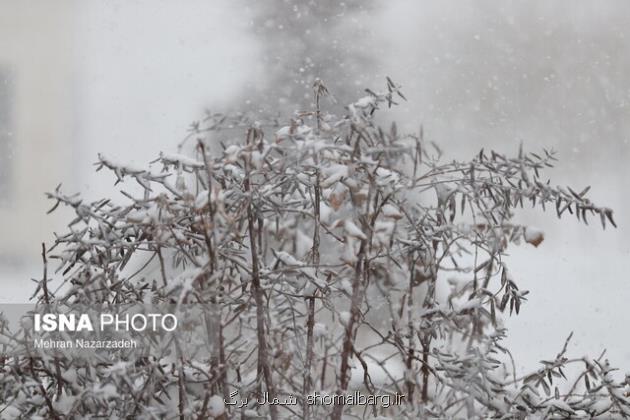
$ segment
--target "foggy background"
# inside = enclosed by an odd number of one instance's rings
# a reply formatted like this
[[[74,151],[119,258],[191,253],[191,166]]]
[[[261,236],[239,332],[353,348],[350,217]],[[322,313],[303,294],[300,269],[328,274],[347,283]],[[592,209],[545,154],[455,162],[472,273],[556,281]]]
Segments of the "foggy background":
[[[519,317],[508,319],[509,345],[520,369],[556,355],[570,331],[575,332],[570,348],[572,356],[597,355],[606,347],[612,364],[630,369],[630,286],[630,246],[627,209],[630,180],[630,3],[623,1],[593,2],[383,1],[240,1],[184,2],[137,1],[29,3],[6,1],[0,6],[0,301],[25,302],[33,290],[30,278],[41,276],[40,242],[53,243],[53,231],[62,231],[67,218],[62,213],[45,216],[49,205],[42,194],[62,182],[66,191],[78,191],[91,198],[112,192],[113,177],[92,170],[98,152],[127,163],[145,164],[163,151],[174,151],[192,121],[202,118],[204,110],[221,111],[245,110],[262,118],[279,115],[282,124],[295,109],[309,109],[313,77],[322,77],[338,103],[324,103],[324,108],[339,113],[366,88],[382,89],[386,74],[402,85],[408,101],[383,115],[385,120],[397,119],[402,131],[416,131],[422,123],[426,138],[441,145],[446,159],[470,157],[482,147],[513,155],[522,141],[525,150],[555,149],[559,154],[558,167],[548,173],[555,185],[592,186],[591,199],[614,209],[619,229],[602,231],[596,220],[586,227],[570,216],[558,222],[554,213],[519,212],[520,223],[534,225],[546,231],[546,240],[536,249],[530,246],[512,247],[509,263],[520,287],[531,291]]]

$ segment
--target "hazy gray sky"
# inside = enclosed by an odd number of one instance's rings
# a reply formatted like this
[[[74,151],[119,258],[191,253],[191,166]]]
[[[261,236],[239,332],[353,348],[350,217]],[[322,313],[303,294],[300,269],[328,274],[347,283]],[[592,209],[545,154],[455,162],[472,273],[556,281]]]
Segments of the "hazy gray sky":
[[[558,149],[561,161],[552,174],[559,184],[592,185],[592,197],[616,210],[619,229],[602,232],[597,226],[586,227],[569,218],[557,224],[553,217],[524,212],[523,219],[547,230],[547,238],[540,248],[513,249],[512,267],[522,287],[531,290],[530,301],[520,316],[509,322],[516,359],[529,365],[556,353],[570,330],[576,331],[573,349],[580,355],[607,347],[613,364],[630,366],[630,339],[619,332],[618,325],[630,322],[626,305],[629,299],[630,248],[627,205],[630,149],[630,3],[624,1],[598,2],[477,2],[419,2],[407,0],[394,2],[375,2],[371,7],[319,23],[329,32],[324,50],[335,44],[342,52],[367,54],[374,61],[356,77],[339,73],[358,92],[358,80],[379,89],[386,73],[403,85],[409,101],[391,113],[409,130],[423,124],[426,136],[440,144],[450,157],[466,158],[483,146],[514,154],[521,141],[529,150],[544,147]],[[82,159],[57,164],[73,166],[73,179],[59,179],[92,196],[110,188],[110,177],[92,172],[96,153],[102,152],[128,162],[142,163],[152,159],[162,150],[173,150],[191,121],[200,117],[204,108],[219,110],[232,108],[234,98],[243,99],[244,86],[264,87],[270,43],[283,41],[282,13],[292,13],[290,6],[278,12],[273,37],[256,35],[253,26],[260,6],[253,2],[158,2],[144,1],[67,3],[75,25],[58,31],[73,30],[72,94],[74,122],[72,143]],[[362,36],[349,36],[359,28]],[[337,98],[348,103],[355,98]],[[30,259],[37,262],[36,249]],[[309,36],[308,26],[302,36]]]

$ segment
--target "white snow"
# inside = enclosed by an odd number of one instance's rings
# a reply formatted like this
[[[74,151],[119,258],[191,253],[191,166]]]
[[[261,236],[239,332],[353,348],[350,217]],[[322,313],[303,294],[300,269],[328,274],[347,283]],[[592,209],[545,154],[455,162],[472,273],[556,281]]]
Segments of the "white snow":
[[[164,153],[160,153],[160,156],[163,161],[170,163],[188,166],[195,168],[204,168],[204,163],[196,160],[188,156],[180,154]]]
[[[365,240],[367,239],[367,237],[363,232],[353,221],[349,220],[345,220],[344,224],[344,228],[347,235],[353,237]]]
[[[315,323],[313,327],[313,336],[316,338],[325,337],[328,333],[328,328],[326,324],[320,323]]]
[[[382,167],[378,167],[376,171],[377,179],[377,183],[380,185],[384,185],[398,182],[400,178],[399,174],[391,170]]]
[[[402,214],[397,208],[390,204],[385,204],[382,209],[381,211],[384,217],[395,219],[400,219],[404,216]]]
[[[238,159],[241,149],[239,146],[235,145],[231,145],[225,149],[224,152],[224,159],[226,163],[235,163]]]
[[[599,415],[604,413],[609,410],[612,406],[612,401],[608,399],[602,399],[599,399],[592,404],[589,408],[589,409],[593,411],[594,414]]]
[[[352,295],[352,285],[349,279],[345,278],[344,278],[339,281],[339,282],[337,287],[340,291],[345,293],[350,296]]]
[[[208,414],[212,417],[216,417],[220,416],[225,413],[225,404],[222,397],[214,395],[209,398],[208,403]]]
[[[20,418],[21,414],[20,410],[13,406],[6,406],[4,404],[0,405],[0,419],[3,420],[12,420]]]
[[[284,251],[277,251],[275,255],[281,262],[289,266],[301,266],[304,264],[303,263],[295,258],[295,257]]]
[[[544,232],[538,228],[530,227],[526,227],[524,231],[524,237],[525,241],[537,247],[538,247],[540,243],[544,240]]]
[[[353,105],[357,108],[366,108],[371,107],[376,105],[376,99],[374,96],[370,95],[369,96],[365,96],[356,101]]]
[[[343,311],[339,313],[339,319],[342,325],[344,326],[348,326],[349,323],[351,318],[351,314],[350,313],[346,311]]]
[[[546,403],[548,407],[549,406],[554,407],[565,412],[569,413],[573,413],[574,411],[565,401],[558,399],[552,399]]]
[[[200,209],[204,208],[208,203],[209,199],[209,191],[205,190],[199,193],[195,200],[195,209],[199,210]]]
[[[451,194],[452,194],[453,190],[444,183],[437,180],[436,179],[435,184],[434,184],[438,201],[439,204],[443,204],[447,201]]]
[[[322,174],[325,178],[320,184],[322,188],[326,188],[330,186],[344,178],[348,177],[349,173],[349,167],[346,165],[332,165],[323,169],[322,170]]]

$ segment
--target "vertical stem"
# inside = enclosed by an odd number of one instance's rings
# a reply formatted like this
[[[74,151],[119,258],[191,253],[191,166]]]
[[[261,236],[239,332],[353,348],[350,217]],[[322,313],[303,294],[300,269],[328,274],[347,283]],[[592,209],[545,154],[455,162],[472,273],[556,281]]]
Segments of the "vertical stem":
[[[430,372],[428,366],[429,361],[428,360],[430,345],[431,340],[429,335],[429,337],[422,341],[423,361],[421,370],[423,379],[422,398],[423,403],[428,403],[428,394],[429,376]]]
[[[311,371],[312,362],[314,355],[314,341],[313,334],[315,319],[315,300],[314,296],[307,297],[307,340],[306,357],[304,369],[303,390],[303,413],[304,419],[308,420],[310,415],[307,396],[311,389],[312,384]],[[320,243],[320,184],[319,159],[315,151],[314,161],[316,168],[316,180],[314,190],[314,227],[312,253],[313,264],[317,273],[320,260],[320,255],[319,251]],[[316,110],[316,134],[319,135],[321,126],[320,119],[320,108],[321,82],[316,82],[315,92]]]
[[[221,368],[221,387],[223,391],[223,395],[225,400],[229,400],[229,392],[227,384],[227,367],[225,355],[225,344],[224,339],[223,324],[219,321],[219,337],[220,341],[219,350],[219,360]]]
[[[311,372],[312,362],[314,355],[314,341],[313,334],[315,319],[315,299],[313,295],[307,298],[307,351],[304,370],[303,391],[303,411],[304,419],[308,420],[310,414],[306,396],[310,392],[312,384]],[[316,169],[316,181],[314,189],[314,227],[312,253],[312,259],[317,273],[320,260],[320,255],[319,251],[320,243],[320,174],[319,169]]]
[[[213,353],[212,358],[212,375],[213,379],[218,376],[219,380],[216,381],[226,400],[230,396],[227,387],[227,380],[225,354],[223,332],[223,326],[221,316],[221,309],[218,304],[214,293],[211,298],[212,312],[210,319],[212,322]],[[203,141],[199,140],[198,146],[202,155],[207,179],[208,207],[207,211],[208,215],[209,223],[203,218],[203,231],[210,264],[210,274],[214,273],[216,266],[216,259],[214,221],[216,207],[212,202],[213,195],[212,168],[209,161]],[[219,286],[216,294],[222,293],[221,287]],[[208,327],[208,321],[206,323]]]
[[[159,261],[160,267],[160,271],[163,284],[163,286],[167,287],[167,281],[165,265],[164,259],[161,250],[161,245],[157,245],[157,253]]]
[[[422,348],[422,365],[421,370],[423,382],[422,385],[422,403],[428,403],[428,391],[430,370],[429,369],[429,360],[430,346],[432,339],[432,331],[424,331],[421,339],[420,340]],[[424,304],[424,308],[428,308],[433,300],[433,297],[435,293],[435,289],[436,275],[434,275],[430,282]]]
[[[42,287],[44,295],[44,300],[47,306],[50,304],[50,298],[47,284],[48,280],[47,276],[48,270],[48,266],[46,252],[46,248],[45,243],[42,242],[41,247],[42,251],[41,253],[43,264],[43,270]],[[63,389],[63,383],[59,358],[55,355],[54,360],[56,380],[56,396],[57,400],[61,397]]]
[[[329,349],[328,345],[325,345],[324,352],[324,356],[322,362],[322,368],[320,380],[320,385],[322,389],[324,389],[326,377],[327,362],[328,350]]]
[[[369,269],[369,261],[368,257],[371,253],[372,245],[372,237],[374,230],[374,226],[379,213],[377,204],[378,196],[374,192],[375,184],[372,178],[370,182],[366,202],[366,207],[363,217],[362,227],[368,233],[368,237],[361,240],[355,270],[355,274],[352,289],[350,319],[346,328],[342,349],[342,353],[341,368],[339,382],[339,387],[336,393],[338,395],[342,395],[347,391],[350,379],[349,370],[349,359],[355,352],[354,343],[361,319],[361,307],[363,302],[365,290],[369,283],[370,274]],[[331,417],[332,420],[341,420],[344,406],[341,404],[335,404]],[[374,197],[374,212],[369,211],[372,203],[372,197]]]
[[[429,359],[430,347],[432,339],[432,331],[428,331],[425,331],[421,339],[422,353],[422,367],[421,369],[423,381],[422,394],[422,399],[423,403],[428,403],[428,391],[430,370],[429,369]],[[439,240],[433,240],[432,244],[433,252],[433,267],[431,279],[429,281],[427,293],[424,300],[423,305],[424,308],[429,308],[434,305],[436,287],[438,271],[439,271],[439,260],[437,257],[437,252],[439,244]],[[443,225],[442,224],[443,217],[438,216],[437,226]]]
[[[320,174],[319,167],[316,171],[316,183],[314,189],[314,210],[315,218],[314,222],[315,224],[313,236],[313,246],[312,251],[313,259],[313,263],[317,269],[320,261],[320,254],[319,250],[320,244],[320,230],[319,232],[320,224]]]
[[[409,334],[408,349],[408,354],[406,366],[408,372],[408,376],[410,375],[413,368],[413,362],[415,354],[414,343],[413,311],[414,302],[413,299],[414,286],[415,264],[415,260],[412,253],[410,260],[410,272],[409,287],[407,299],[408,334]],[[413,404],[413,397],[415,385],[414,381],[408,378],[406,382],[409,403]]]
[[[349,360],[353,352],[353,346],[355,325],[359,322],[362,297],[362,289],[361,284],[366,248],[366,240],[362,240],[361,243],[352,287],[353,291],[352,295],[351,304],[350,318],[346,327],[342,349],[339,385],[336,395],[343,395],[347,390],[350,378],[349,373]],[[332,420],[341,420],[344,406],[341,404],[335,404],[331,417]]]
[[[46,390],[44,387],[40,378],[36,372],[34,366],[34,359],[31,357],[29,357],[29,364],[31,372],[33,378],[37,383],[39,387],[39,390],[45,400],[48,409],[48,413],[51,419],[56,420],[61,420],[61,419],[55,410],[51,400],[50,399]]]
[[[178,394],[179,402],[178,406],[179,412],[179,419],[181,420],[185,420],[184,407],[184,396],[185,394],[183,384],[183,365],[180,369],[178,381]]]
[[[268,349],[265,328],[265,313],[263,293],[260,282],[260,277],[257,247],[257,236],[254,224],[254,215],[252,209],[252,197],[249,197],[250,202],[247,208],[248,227],[252,265],[252,286],[251,290],[254,296],[256,307],[257,329],[258,353],[258,364],[263,376],[269,395],[269,400],[276,398],[276,394],[273,382],[272,374],[268,358]],[[244,183],[244,188],[248,196],[251,192],[250,178],[251,174],[250,158],[245,158],[245,163],[246,175]],[[270,404],[269,409],[272,420],[278,419],[277,407]],[[250,128],[247,138],[248,144],[252,131]]]
[[[47,305],[50,304],[49,294],[48,290],[47,281],[48,281],[47,276],[47,265],[46,248],[45,243],[42,242],[41,247],[42,250],[41,254],[43,262],[43,272],[42,287],[44,296],[44,300]]]

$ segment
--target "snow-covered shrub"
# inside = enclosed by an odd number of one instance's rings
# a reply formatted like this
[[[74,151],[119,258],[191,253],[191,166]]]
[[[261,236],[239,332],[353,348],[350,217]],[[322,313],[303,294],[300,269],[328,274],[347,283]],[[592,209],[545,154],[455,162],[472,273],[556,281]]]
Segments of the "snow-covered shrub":
[[[48,259],[56,258],[66,286],[53,293],[45,276],[38,284],[39,304],[110,303],[205,304],[211,357],[167,360],[154,357],[122,363],[104,353],[96,368],[68,357],[4,356],[0,382],[1,413],[6,418],[92,418],[98,415],[113,418],[321,418],[351,415],[386,418],[504,418],[629,417],[628,381],[618,379],[603,359],[569,359],[565,349],[527,376],[515,377],[509,351],[500,343],[506,333],[501,317],[519,313],[528,293],[518,287],[504,257],[508,247],[522,243],[537,246],[545,239],[541,232],[514,222],[515,209],[529,204],[562,216],[572,213],[582,222],[595,216],[604,227],[614,223],[611,210],[591,203],[583,191],[554,186],[542,176],[556,159],[553,152],[527,153],[522,150],[512,157],[484,149],[467,161],[441,161],[441,149],[418,134],[400,134],[395,124],[384,130],[373,119],[374,112],[404,97],[389,78],[385,93],[372,92],[347,107],[347,114],[337,118],[320,109],[320,98],[328,93],[320,80],[315,83],[316,110],[296,114],[286,127],[270,127],[216,114],[193,126],[188,142],[197,141],[193,155],[161,154],[150,168],[134,168],[100,156],[97,167],[113,172],[124,196],[90,202],[56,191],[48,195],[56,204],[68,206],[77,213],[67,233],[59,235]],[[359,405],[339,396],[379,396],[373,404]],[[583,367],[568,381],[564,373],[573,366]],[[218,137],[229,141],[214,153]],[[275,401],[281,404],[259,404],[255,399]]]

